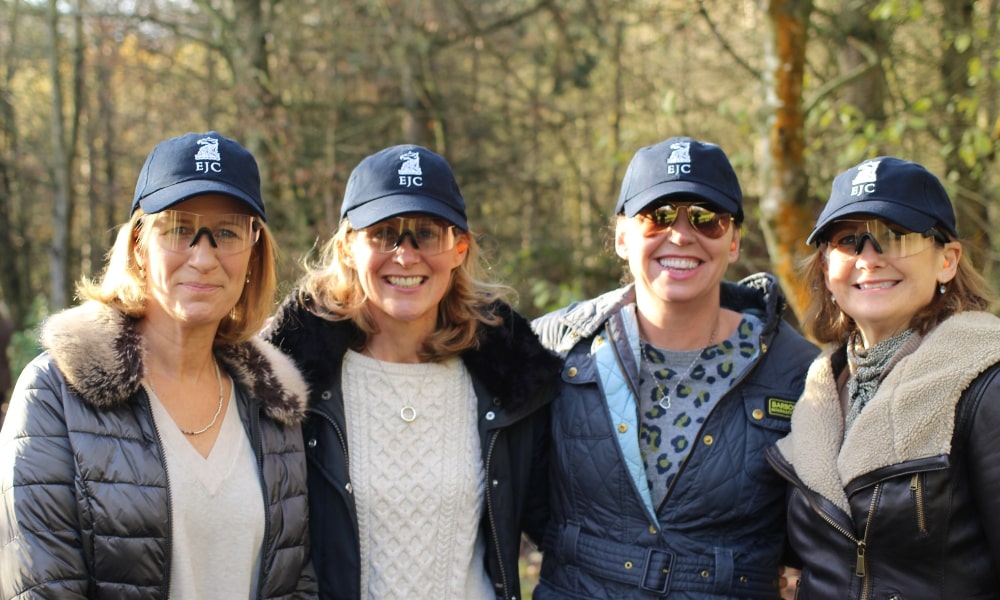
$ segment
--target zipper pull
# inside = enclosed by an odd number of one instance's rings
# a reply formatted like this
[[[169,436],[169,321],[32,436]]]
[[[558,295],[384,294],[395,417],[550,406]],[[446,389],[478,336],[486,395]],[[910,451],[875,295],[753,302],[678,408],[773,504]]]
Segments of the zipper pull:
[[[857,555],[856,576],[863,578],[866,576],[866,567],[865,563],[866,545],[865,541],[859,541],[857,548]]]

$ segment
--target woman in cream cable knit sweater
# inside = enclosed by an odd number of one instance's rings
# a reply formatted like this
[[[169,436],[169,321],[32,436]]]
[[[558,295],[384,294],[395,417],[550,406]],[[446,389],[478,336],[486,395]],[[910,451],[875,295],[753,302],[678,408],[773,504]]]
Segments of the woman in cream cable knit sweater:
[[[836,177],[829,201],[808,241],[819,244],[807,274],[816,291],[806,320],[816,338],[832,345],[811,367],[804,392],[793,413],[791,433],[768,452],[769,461],[792,483],[788,517],[788,539],[803,563],[798,599],[914,599],[939,600],[1000,598],[1000,426],[1000,319],[985,311],[992,295],[965,257],[957,237],[953,207],[941,183],[919,164],[882,156],[853,167]]]
[[[295,359],[309,381],[312,394],[305,432],[308,461],[312,550],[322,598],[350,599],[365,598],[450,599],[519,598],[518,555],[522,530],[539,540],[544,528],[548,406],[560,362],[541,347],[526,321],[496,297],[501,288],[476,281],[476,243],[468,228],[464,202],[449,164],[440,156],[419,146],[395,146],[363,159],[349,178],[341,211],[341,226],[325,249],[322,263],[312,268],[279,310],[267,337]]]

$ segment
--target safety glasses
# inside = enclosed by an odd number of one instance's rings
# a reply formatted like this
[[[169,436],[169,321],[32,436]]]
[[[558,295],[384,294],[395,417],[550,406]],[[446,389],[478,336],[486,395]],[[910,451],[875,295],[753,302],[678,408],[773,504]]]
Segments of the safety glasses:
[[[219,255],[228,255],[240,253],[250,248],[258,241],[260,234],[260,226],[255,216],[243,214],[204,215],[176,210],[166,210],[152,216],[151,241],[161,247],[172,252],[185,252],[197,245],[203,234]]]
[[[686,213],[686,218],[691,227],[700,234],[708,238],[715,239],[722,237],[729,229],[732,222],[732,214],[724,212],[718,212],[700,204],[678,204],[666,203],[651,209],[642,211],[636,215],[643,227],[643,234],[648,235],[656,235],[662,233],[675,224],[682,210]]]
[[[889,258],[902,258],[920,253],[932,246],[937,242],[946,243],[947,239],[940,233],[933,229],[922,233],[908,231],[898,226],[888,224],[878,219],[868,220],[841,220],[832,224],[825,236],[828,256],[836,256],[852,258],[862,253],[865,240],[870,241],[875,251]]]
[[[455,247],[458,236],[455,231],[455,226],[445,221],[428,217],[395,217],[381,221],[370,227],[359,230],[359,239],[369,246],[373,251],[380,253],[388,253],[396,251],[404,242],[404,238],[409,237],[414,248],[418,250],[424,255],[436,255]]]

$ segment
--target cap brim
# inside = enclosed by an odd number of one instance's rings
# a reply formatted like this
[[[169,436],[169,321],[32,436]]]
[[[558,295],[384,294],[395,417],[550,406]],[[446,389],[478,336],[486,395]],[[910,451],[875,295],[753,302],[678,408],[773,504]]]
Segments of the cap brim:
[[[153,214],[166,210],[183,201],[195,196],[214,193],[223,194],[244,202],[257,216],[266,221],[266,214],[263,206],[251,196],[242,190],[236,187],[223,182],[207,180],[192,180],[178,183],[156,191],[139,200],[138,204],[146,214]]]
[[[837,220],[853,216],[868,215],[888,221],[913,232],[923,233],[933,228],[939,224],[936,218],[915,210],[907,205],[887,200],[872,199],[853,202],[827,215],[821,215],[821,219],[816,225],[806,241],[808,245],[815,243],[830,224]],[[956,232],[945,229],[952,237],[958,237]]]
[[[438,200],[428,196],[405,194],[394,194],[372,200],[347,212],[346,217],[354,229],[363,229],[388,218],[410,213],[426,213],[445,219],[463,231],[468,231],[468,226],[466,218],[453,208]]]
[[[738,203],[716,189],[697,182],[685,181],[668,181],[660,183],[645,190],[624,203],[623,211],[626,216],[633,217],[646,207],[658,200],[677,195],[695,195],[713,205],[717,208],[742,218],[742,210]]]

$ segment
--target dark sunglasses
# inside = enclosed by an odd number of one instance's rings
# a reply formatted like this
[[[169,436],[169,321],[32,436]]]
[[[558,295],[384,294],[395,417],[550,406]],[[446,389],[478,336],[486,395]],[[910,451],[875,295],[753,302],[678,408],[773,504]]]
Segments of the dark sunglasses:
[[[688,222],[695,231],[708,238],[715,239],[722,237],[729,229],[732,222],[732,213],[718,212],[700,204],[676,204],[666,203],[648,210],[644,210],[636,215],[644,227],[644,234],[649,235],[659,234],[675,224],[682,210],[684,211]]]

